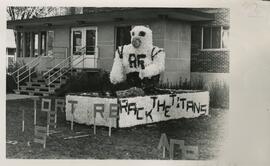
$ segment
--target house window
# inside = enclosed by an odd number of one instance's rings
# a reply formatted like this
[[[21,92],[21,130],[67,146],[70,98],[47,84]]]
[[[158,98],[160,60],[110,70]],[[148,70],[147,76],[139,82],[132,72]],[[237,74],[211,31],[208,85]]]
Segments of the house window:
[[[14,56],[16,52],[16,48],[7,48],[7,55],[13,55]]]
[[[30,57],[30,32],[25,32],[25,55],[23,56],[27,57]]]
[[[215,49],[213,50],[220,49],[227,49],[228,47],[229,29],[228,27],[218,26],[220,27],[202,27],[202,43],[201,48],[202,50]]]
[[[42,32],[41,33],[41,49],[40,50],[42,55],[43,53],[43,56],[46,56],[46,47],[47,33],[46,31]]]
[[[38,55],[38,33],[33,32],[32,35],[32,48],[31,52],[32,50],[32,55],[33,57],[37,57]]]
[[[18,51],[17,49],[18,53],[17,56],[19,57],[23,57],[23,33],[21,32],[17,32],[17,43],[18,47],[17,45]]]
[[[48,55],[52,55],[53,53],[53,47],[54,35],[54,31],[50,31],[52,30],[48,31],[47,35],[48,33]]]
[[[130,32],[132,27],[130,26],[118,26],[120,27],[116,27],[116,50],[119,46],[124,45],[126,45],[131,43],[131,39]]]

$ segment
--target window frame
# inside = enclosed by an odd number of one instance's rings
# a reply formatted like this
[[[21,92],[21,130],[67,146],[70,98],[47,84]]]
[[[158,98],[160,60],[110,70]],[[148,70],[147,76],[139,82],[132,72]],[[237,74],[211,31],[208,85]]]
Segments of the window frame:
[[[227,51],[230,49],[228,48],[222,48],[222,40],[223,42],[222,38],[223,40],[222,36],[224,28],[228,27],[229,29],[229,26],[202,26],[201,29],[201,49],[199,50],[204,51]],[[203,48],[204,44],[204,28],[208,28],[210,27],[211,29],[211,33],[210,40],[212,41],[212,28],[220,27],[220,48]],[[212,46],[212,42],[211,43]]]

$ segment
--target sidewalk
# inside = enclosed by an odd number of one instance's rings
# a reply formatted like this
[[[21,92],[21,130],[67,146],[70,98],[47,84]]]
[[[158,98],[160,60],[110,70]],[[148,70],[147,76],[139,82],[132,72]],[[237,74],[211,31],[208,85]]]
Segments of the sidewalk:
[[[33,98],[37,98],[40,96],[33,96],[25,95],[11,94],[6,94],[6,100],[15,100],[22,99]]]

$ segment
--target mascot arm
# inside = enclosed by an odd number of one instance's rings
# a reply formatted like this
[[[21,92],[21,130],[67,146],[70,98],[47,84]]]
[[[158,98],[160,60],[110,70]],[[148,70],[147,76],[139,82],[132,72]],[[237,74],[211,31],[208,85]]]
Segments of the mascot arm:
[[[165,70],[165,52],[163,51],[158,52],[155,56],[154,55],[153,63],[147,66],[146,66],[144,70],[141,70],[140,74],[140,78],[142,79],[146,77],[151,78],[151,77],[159,74]]]
[[[110,73],[110,79],[111,83],[116,84],[124,81],[126,78],[125,73],[124,75],[123,59],[121,59],[117,49],[115,56],[111,72]]]

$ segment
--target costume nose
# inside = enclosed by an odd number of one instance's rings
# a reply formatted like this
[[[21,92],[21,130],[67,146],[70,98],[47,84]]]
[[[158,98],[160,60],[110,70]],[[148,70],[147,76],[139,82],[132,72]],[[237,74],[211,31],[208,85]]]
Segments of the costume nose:
[[[141,43],[141,42],[140,38],[134,38],[133,37],[132,42],[133,47],[138,48],[140,47]]]

